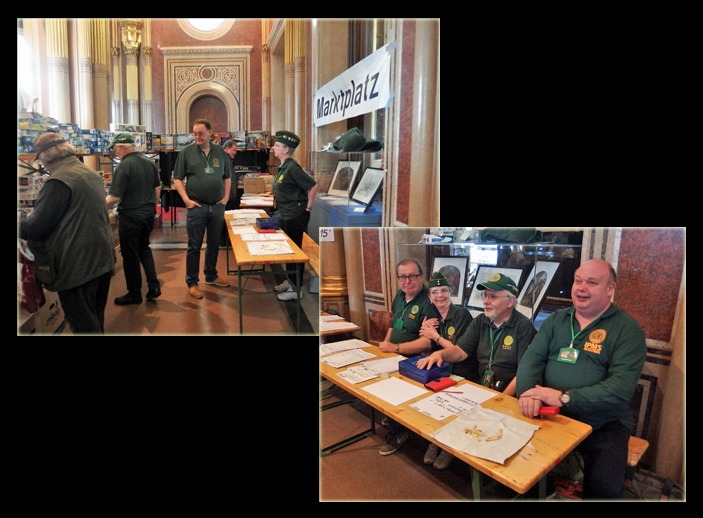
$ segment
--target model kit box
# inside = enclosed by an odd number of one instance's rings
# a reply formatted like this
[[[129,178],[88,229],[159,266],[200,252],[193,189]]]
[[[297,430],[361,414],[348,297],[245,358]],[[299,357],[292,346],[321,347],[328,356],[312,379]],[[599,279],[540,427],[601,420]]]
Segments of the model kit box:
[[[440,367],[435,366],[428,370],[426,369],[419,369],[416,364],[423,356],[419,355],[414,357],[403,360],[398,363],[400,374],[419,382],[425,384],[431,381],[444,377],[449,376],[451,371],[451,363],[445,363]]]
[[[243,180],[244,194],[255,194],[268,192],[272,192],[273,188],[273,177],[270,175],[262,175],[258,176],[245,176]]]

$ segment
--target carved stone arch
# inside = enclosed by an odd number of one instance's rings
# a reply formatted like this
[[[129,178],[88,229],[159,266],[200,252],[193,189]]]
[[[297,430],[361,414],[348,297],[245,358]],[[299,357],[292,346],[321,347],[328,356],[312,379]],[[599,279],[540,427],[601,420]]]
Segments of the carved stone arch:
[[[190,110],[193,103],[202,97],[210,95],[218,99],[223,103],[227,110],[227,118],[228,124],[227,129],[235,131],[242,129],[242,119],[240,102],[229,89],[222,85],[210,83],[197,83],[189,87],[185,90],[177,101],[176,116],[176,133],[190,133],[191,130],[189,118]]]

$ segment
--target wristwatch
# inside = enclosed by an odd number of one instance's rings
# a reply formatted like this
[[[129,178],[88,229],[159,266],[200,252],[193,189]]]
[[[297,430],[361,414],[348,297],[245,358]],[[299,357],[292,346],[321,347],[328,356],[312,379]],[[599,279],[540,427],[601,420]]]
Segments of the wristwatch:
[[[571,398],[569,393],[567,392],[563,392],[559,398],[559,400],[562,404],[563,406],[567,406],[569,403]]]

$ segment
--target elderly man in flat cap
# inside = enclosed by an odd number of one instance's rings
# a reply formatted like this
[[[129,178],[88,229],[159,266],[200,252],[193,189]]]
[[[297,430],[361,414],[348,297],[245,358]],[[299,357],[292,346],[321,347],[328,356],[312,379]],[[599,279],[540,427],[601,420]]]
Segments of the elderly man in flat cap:
[[[281,227],[288,237],[298,246],[302,248],[302,240],[310,218],[310,212],[319,186],[316,182],[299,164],[293,157],[294,152],[300,142],[300,138],[295,134],[289,131],[277,131],[274,138],[275,143],[272,149],[275,157],[279,159],[281,163],[278,167],[273,184],[275,204],[280,213]],[[297,298],[295,289],[289,279],[294,278],[292,272],[298,269],[298,277],[301,281],[304,269],[304,263],[290,263],[286,265],[287,278],[273,289],[278,292],[277,298],[282,301],[293,300]]]
[[[51,174],[40,191],[31,214],[20,225],[20,238],[28,240],[29,247],[35,257],[38,278],[47,290],[57,292],[66,318],[73,333],[104,333],[104,311],[115,264],[116,256],[105,200],[105,187],[100,175],[83,164],[76,156],[76,149],[57,133],[48,132],[39,136],[34,143],[37,159]]]

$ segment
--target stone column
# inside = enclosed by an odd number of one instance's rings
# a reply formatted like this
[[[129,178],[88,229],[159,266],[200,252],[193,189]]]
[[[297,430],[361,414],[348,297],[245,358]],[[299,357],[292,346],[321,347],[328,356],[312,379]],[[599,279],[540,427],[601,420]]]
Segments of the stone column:
[[[48,86],[48,104],[43,115],[52,117],[61,123],[71,122],[69,68],[67,19],[45,19],[47,68],[46,78]]]
[[[271,63],[270,48],[265,42],[262,45],[262,122],[262,129],[271,131],[271,87],[270,83],[271,79],[271,70],[270,72]]]
[[[126,106],[126,124],[139,124],[139,86],[138,55],[141,42],[143,24],[135,20],[126,20],[120,22],[121,35],[123,51],[125,56]]]
[[[108,70],[110,57],[109,54],[109,29],[108,20],[104,19],[91,19],[93,37],[91,42],[93,51],[92,73],[94,102],[93,108],[94,118],[94,128],[109,130],[109,99]]]
[[[112,77],[112,115],[111,122],[120,124],[123,120],[122,91],[122,77],[120,64],[121,48],[119,22],[116,20],[111,20],[111,55]]]
[[[293,47],[293,68],[294,96],[293,101],[294,131],[301,139],[302,145],[298,147],[300,151],[296,154],[296,159],[303,169],[307,169],[308,157],[307,149],[308,151],[307,138],[308,130],[306,112],[306,83],[305,79],[306,65],[306,25],[307,21],[303,20],[295,20],[293,26],[295,27]]]
[[[437,80],[439,76],[439,23],[435,20],[416,20],[413,89],[412,136],[412,158],[410,172],[410,205],[408,225],[412,227],[439,225],[439,148],[434,145],[436,134],[439,130],[438,121],[438,95]]]
[[[141,119],[141,124],[145,126],[147,131],[153,131],[153,112],[152,81],[152,51],[150,35],[150,27],[151,23],[149,19],[145,19],[144,22],[142,51],[141,58],[140,77]]]
[[[77,71],[77,80],[78,120],[76,121],[81,128],[95,128],[94,112],[93,77],[91,35],[91,24],[89,19],[76,19]]]

